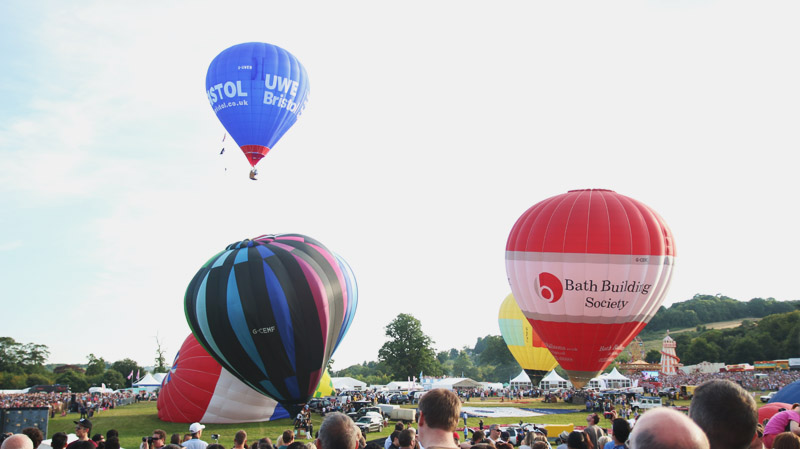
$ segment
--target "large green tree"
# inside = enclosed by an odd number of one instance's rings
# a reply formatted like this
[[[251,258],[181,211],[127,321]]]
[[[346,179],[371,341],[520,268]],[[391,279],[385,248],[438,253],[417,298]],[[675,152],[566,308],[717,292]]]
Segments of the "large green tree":
[[[400,314],[386,327],[386,336],[390,338],[380,349],[378,356],[380,361],[388,367],[390,376],[395,379],[403,379],[418,376],[421,372],[425,375],[439,376],[443,374],[443,370],[436,356],[431,338],[423,333],[420,321],[409,314]]]
[[[145,371],[138,363],[128,358],[126,358],[121,360],[113,362],[110,368],[122,374],[126,379],[132,372],[133,376],[127,383],[130,385],[134,381],[139,379],[135,379],[137,372],[140,377],[144,375]]]
[[[106,368],[106,362],[102,357],[98,358],[91,352],[87,357],[89,361],[85,372],[86,376],[91,376],[102,375]]]

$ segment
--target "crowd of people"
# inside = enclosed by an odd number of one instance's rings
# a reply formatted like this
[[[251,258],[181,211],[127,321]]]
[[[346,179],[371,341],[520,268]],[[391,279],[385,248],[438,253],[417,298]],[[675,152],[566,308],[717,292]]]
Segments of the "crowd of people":
[[[81,417],[91,417],[96,413],[103,410],[112,409],[119,405],[130,401],[147,399],[147,393],[134,393],[130,391],[116,391],[118,392],[94,393],[44,392],[20,393],[8,393],[0,394],[0,408],[21,408],[32,407],[36,408],[47,407],[51,418],[56,415],[63,416],[72,411],[81,413]]]
[[[571,432],[563,432],[555,438],[558,449],[657,449],[678,447],[692,449],[800,449],[800,404],[793,404],[789,410],[781,410],[766,422],[758,422],[757,404],[748,388],[757,387],[763,384],[753,383],[753,375],[737,373],[718,373],[684,378],[685,383],[698,383],[687,415],[667,406],[656,408],[634,417],[618,415],[617,405],[625,405],[624,395],[608,404],[606,429],[600,426],[600,415],[591,412],[587,417],[586,426]],[[508,432],[503,432],[497,424],[491,424],[486,435],[482,430],[473,432],[472,438],[462,441],[456,431],[464,398],[447,389],[432,389],[421,397],[418,407],[417,428],[398,423],[390,436],[381,444],[367,441],[352,419],[343,413],[331,409],[326,413],[316,436],[310,428],[305,438],[296,438],[297,429],[286,429],[274,442],[266,436],[248,444],[248,434],[243,430],[237,432],[230,447],[218,442],[218,437],[210,444],[202,439],[205,426],[199,423],[192,423],[188,433],[167,435],[163,430],[155,429],[150,437],[144,438],[139,449],[463,449],[513,449],[515,444],[522,449],[547,449],[551,447],[546,429],[534,428],[511,441]],[[67,445],[67,436],[61,432],[54,434],[50,444],[50,449],[120,449],[118,433],[114,430],[92,436],[92,424],[88,416],[75,421],[75,440]],[[5,438],[0,449],[39,449],[44,436],[35,428],[28,428]],[[758,380],[776,388],[795,380],[795,373],[776,373]],[[64,400],[59,394],[47,394],[29,399],[3,396],[3,401],[10,403]],[[114,399],[89,396],[80,400],[100,402]],[[379,395],[366,394],[360,399],[379,401]]]

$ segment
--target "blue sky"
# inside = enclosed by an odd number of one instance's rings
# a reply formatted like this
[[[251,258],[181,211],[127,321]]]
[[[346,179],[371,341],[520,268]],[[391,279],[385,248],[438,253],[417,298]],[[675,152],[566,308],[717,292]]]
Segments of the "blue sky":
[[[504,264],[504,242],[517,216],[538,201],[575,188],[608,188],[642,201],[661,213],[674,232],[679,256],[667,304],[688,299],[696,293],[795,300],[799,251],[796,160],[800,108],[797,7],[794,2],[682,1],[558,2],[407,2],[394,6],[372,2],[167,2],[27,2],[12,0],[0,5],[0,97],[0,265],[3,306],[10,311],[0,334],[49,346],[52,362],[85,362],[90,351],[111,361],[127,357],[152,365],[158,335],[170,360],[189,331],[182,310],[184,288],[205,260],[231,242],[267,233],[300,232],[318,239],[349,261],[360,284],[360,302],[353,326],[334,357],[336,368],[377,358],[387,324],[399,313],[415,314],[440,350],[474,344],[476,337],[499,333],[496,310],[509,291]],[[214,56],[231,45],[250,41],[270,42],[292,51],[308,70],[312,92],[306,112],[260,164],[260,181],[250,182],[246,160],[228,140],[225,155],[218,155],[224,133],[204,94],[205,72]]]

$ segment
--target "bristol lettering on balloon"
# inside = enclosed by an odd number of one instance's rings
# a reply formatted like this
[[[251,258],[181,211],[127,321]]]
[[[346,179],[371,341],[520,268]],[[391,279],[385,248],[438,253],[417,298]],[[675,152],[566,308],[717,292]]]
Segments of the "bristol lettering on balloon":
[[[263,104],[275,106],[279,108],[285,108],[290,112],[299,116],[304,111],[307,101],[301,105],[294,101],[298,93],[299,82],[291,79],[272,74],[266,74],[265,81],[265,87],[266,89],[264,93]],[[291,99],[284,96],[288,94]]]
[[[247,97],[248,93],[243,91],[242,83],[239,79],[235,83],[231,81],[216,84],[207,91],[208,98],[210,103],[213,107],[217,101],[224,98]]]

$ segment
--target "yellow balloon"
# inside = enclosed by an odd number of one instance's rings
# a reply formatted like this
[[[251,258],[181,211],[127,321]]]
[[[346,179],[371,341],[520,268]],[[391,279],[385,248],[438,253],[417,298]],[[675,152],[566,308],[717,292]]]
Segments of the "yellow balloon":
[[[327,369],[324,372],[319,384],[313,396],[315,398],[328,397],[334,395],[334,389],[331,377]]]
[[[523,313],[512,294],[509,294],[500,306],[499,315],[499,323],[501,334],[511,353],[536,387],[543,376],[556,367],[558,363]]]

